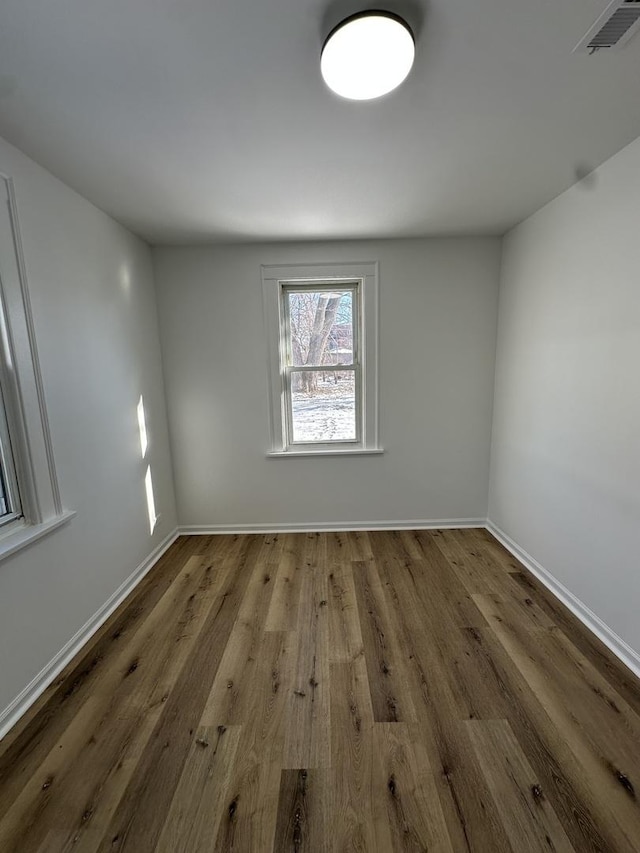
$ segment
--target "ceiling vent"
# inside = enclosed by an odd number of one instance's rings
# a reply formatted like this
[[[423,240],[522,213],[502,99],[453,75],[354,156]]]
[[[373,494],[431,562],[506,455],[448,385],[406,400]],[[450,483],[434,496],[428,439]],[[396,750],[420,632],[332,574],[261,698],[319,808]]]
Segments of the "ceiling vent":
[[[639,29],[640,21],[640,0],[614,0],[606,8],[603,13],[588,31],[575,48],[573,52],[587,52],[592,54],[602,49],[618,49],[625,45]]]

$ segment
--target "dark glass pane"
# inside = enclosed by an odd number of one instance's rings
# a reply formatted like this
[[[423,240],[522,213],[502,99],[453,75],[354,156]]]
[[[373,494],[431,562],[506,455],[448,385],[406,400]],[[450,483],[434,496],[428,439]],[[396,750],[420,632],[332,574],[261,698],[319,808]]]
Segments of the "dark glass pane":
[[[10,513],[9,501],[6,490],[4,478],[4,474],[0,465],[0,518]]]

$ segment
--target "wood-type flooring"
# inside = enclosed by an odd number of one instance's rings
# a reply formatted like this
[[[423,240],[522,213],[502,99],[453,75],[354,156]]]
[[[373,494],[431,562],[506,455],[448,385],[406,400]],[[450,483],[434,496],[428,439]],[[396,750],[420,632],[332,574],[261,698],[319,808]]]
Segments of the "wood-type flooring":
[[[181,537],[68,667],[0,744],[0,852],[5,853],[254,851],[258,853],[448,851],[488,853],[543,851],[640,851],[640,682],[485,530],[449,530]]]

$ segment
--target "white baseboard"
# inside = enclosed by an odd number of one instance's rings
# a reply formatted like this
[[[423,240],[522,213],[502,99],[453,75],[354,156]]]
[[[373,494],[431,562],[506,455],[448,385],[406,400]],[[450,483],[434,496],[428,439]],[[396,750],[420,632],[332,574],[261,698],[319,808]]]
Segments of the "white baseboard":
[[[389,530],[455,528],[485,528],[486,518],[460,518],[458,519],[447,519],[353,522],[303,523],[274,523],[203,525],[188,525],[179,527],[179,534],[184,535],[248,534],[310,532],[335,532]]]
[[[56,654],[21,692],[0,714],[0,740],[25,713],[124,600],[128,596],[164,553],[179,536],[177,529],[170,533],[132,573],[96,612]]]
[[[536,577],[544,584],[554,596],[558,599],[594,634],[640,679],[640,655],[621,638],[589,608],[547,570],[505,533],[488,519],[485,528],[497,539]]]

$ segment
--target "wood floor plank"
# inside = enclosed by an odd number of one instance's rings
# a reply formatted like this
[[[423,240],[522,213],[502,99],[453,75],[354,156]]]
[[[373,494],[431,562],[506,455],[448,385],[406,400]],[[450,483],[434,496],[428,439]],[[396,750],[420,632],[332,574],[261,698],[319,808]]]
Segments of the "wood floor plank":
[[[355,561],[360,561],[373,559],[373,553],[370,535],[367,531],[335,531],[324,535],[326,546],[326,557],[327,565],[340,564],[345,564]]]
[[[506,609],[501,600],[485,596],[479,597],[479,604],[491,622],[493,630],[508,649],[526,648],[528,655],[527,669],[523,672],[534,674],[531,664],[536,665],[536,673],[542,673],[547,684],[544,695],[554,696],[558,703],[583,731],[588,732],[592,727],[600,750],[606,753],[606,762],[613,768],[618,766],[640,768],[640,716],[614,691],[589,662],[557,627],[535,633],[534,642],[528,642],[528,636],[520,624],[506,618]],[[640,775],[631,780],[640,786]],[[548,678],[552,673],[556,678]]]
[[[174,677],[195,638],[207,612],[205,600],[196,597],[205,575],[198,557],[186,561],[182,570],[131,639],[129,646],[119,646],[87,701],[65,730],[67,744],[64,765],[55,770],[47,763],[37,771],[60,784],[48,786],[47,809],[59,819],[62,812],[69,814],[68,822],[81,824],[80,829],[86,829],[87,819],[79,819],[89,811],[92,816],[98,809],[97,797],[87,799],[88,791],[82,794],[83,808],[74,807],[74,780],[83,777],[87,767],[93,768],[93,788],[100,792],[119,754],[120,742],[127,744],[128,752],[147,728],[138,724],[138,714],[131,711],[133,703],[146,708],[145,723],[157,719],[162,709],[162,700],[153,701],[152,693],[158,680],[164,676],[170,682],[169,672]],[[19,808],[24,818],[25,796],[34,787],[28,783],[22,788]],[[96,766],[93,746],[100,741],[102,762]],[[33,807],[43,809],[43,802],[36,789],[33,795]],[[7,821],[11,816],[10,809],[6,820],[0,820],[0,850]],[[3,793],[3,803],[9,804],[13,792],[7,784]],[[37,831],[36,823],[29,821],[24,824],[34,839]],[[118,726],[116,720],[131,719],[129,726]],[[121,740],[111,734],[114,729],[119,732]],[[41,825],[47,823],[45,811]]]
[[[506,720],[482,721],[472,720],[465,724],[507,834],[514,850],[526,850],[534,853],[552,850],[558,853],[575,853],[573,848],[556,814]]]
[[[217,534],[207,537],[203,537],[203,541],[198,546],[198,553],[214,565],[221,562],[234,561],[241,558],[246,549],[247,543],[247,536],[243,534]]]
[[[430,577],[425,563],[407,559],[401,566],[394,562],[385,561],[377,566],[385,587],[385,593],[393,618],[393,634],[402,637],[402,646],[408,666],[419,679],[424,699],[429,704],[424,667],[433,674],[428,682],[434,683],[433,673],[437,673],[439,682],[448,691],[441,701],[451,702],[455,717],[463,719],[481,716],[494,717],[502,710],[498,694],[485,694],[479,682],[479,673],[473,668],[466,632],[475,629],[459,627],[460,619],[451,614],[451,602],[447,602],[447,593],[436,583],[428,587],[428,596],[424,592],[425,578]],[[466,622],[486,624],[486,620],[472,601],[477,614],[467,612],[468,604],[465,600],[464,611],[467,615]],[[424,632],[425,623],[429,625],[429,633]],[[459,592],[455,580],[452,587]]]
[[[377,786],[374,782],[373,733],[374,717],[365,663],[362,657],[352,663],[331,665],[331,709],[332,719],[331,742],[333,790],[332,794],[331,825],[335,851],[356,851],[360,853],[385,853],[392,850],[391,829],[386,814],[384,779],[379,774]]]
[[[97,700],[88,699],[81,707],[74,719],[74,725],[65,730],[61,738],[52,744],[50,751],[32,777],[21,782],[22,786],[13,802],[1,801],[3,813],[0,820],[0,850],[18,850],[25,848],[37,849],[51,827],[51,822],[47,820],[47,812],[51,813],[50,805],[53,798],[57,798],[57,780],[69,762],[73,761],[81,751],[86,741],[86,731],[95,718],[96,714]],[[60,828],[54,823],[57,836]]]
[[[95,691],[106,700],[115,699],[113,713],[120,718],[138,718],[157,706],[165,703],[177,678],[193,649],[193,645],[226,578],[228,570],[221,567],[214,568],[197,555],[186,562],[182,573],[172,586],[173,596],[165,595],[132,642],[129,656],[119,657],[119,682],[115,687],[110,679],[105,679],[104,692],[99,688]]]
[[[473,658],[486,690],[504,696],[502,716],[507,718],[529,761],[537,774],[546,797],[552,802],[575,849],[600,853],[613,853],[616,844],[607,837],[606,828],[597,825],[591,804],[595,792],[591,789],[582,769],[564,741],[562,735],[553,725],[522,673],[512,665],[512,661],[490,628],[470,629],[468,637],[475,647]]]
[[[192,734],[198,724],[221,658],[249,582],[261,544],[259,537],[246,537],[244,547],[238,560],[237,571],[227,574],[223,594],[214,602],[192,657],[184,667],[166,704],[153,735],[153,748],[145,753],[137,768],[105,835],[101,850],[138,851],[145,845],[154,846],[162,827],[158,814],[166,814],[180,777],[191,741]]]
[[[364,650],[375,720],[379,722],[415,721],[415,712],[409,692],[406,688],[406,676],[398,644],[391,627],[383,589],[375,563],[371,562],[353,562],[353,575]]]
[[[519,570],[511,575],[514,581],[520,585],[527,597],[534,601],[571,640],[610,683],[615,690],[624,696],[625,700],[640,714],[640,680],[591,632],[539,581],[521,565]]]
[[[262,562],[257,563],[241,603],[237,618],[232,628],[210,693],[199,724],[203,726],[240,724],[246,721],[258,662],[258,655],[263,639],[263,634],[274,585],[272,575]]]
[[[457,674],[450,664],[456,655],[447,642],[459,629],[445,619],[425,617],[430,631],[424,631],[425,616],[421,602],[416,598],[414,581],[408,573],[399,571],[394,563],[383,562],[380,566],[395,631],[399,637],[407,662],[408,680],[419,723],[412,730],[415,738],[424,744],[433,770],[448,831],[454,850],[466,851],[475,850],[510,851],[511,848],[477,761],[465,734],[462,721],[472,717],[475,702],[467,704],[468,688],[457,683]]]
[[[328,770],[282,770],[278,802],[278,812],[273,850],[281,853],[331,853],[333,847],[330,829],[330,806],[328,800],[331,791],[328,778]]]
[[[589,696],[590,689],[585,683],[574,693],[575,678],[569,667],[554,658],[552,647],[557,645],[552,631],[539,631],[534,635],[509,620],[494,597],[477,595],[478,604],[485,613],[497,638],[530,687],[537,700],[588,779],[590,786],[598,790],[598,800],[589,802],[589,809],[604,834],[612,840],[613,849],[621,851],[636,850],[640,832],[640,805],[635,794],[636,783],[635,770],[640,764],[637,757],[640,744],[623,725],[615,724],[615,735],[610,726],[619,714],[606,702],[606,697]],[[548,677],[548,666],[552,659],[566,677],[561,680]],[[589,717],[589,708],[594,716]]]
[[[275,533],[267,534],[263,537],[262,546],[257,560],[259,564],[265,567],[278,565],[286,547],[287,534]]]
[[[301,600],[295,637],[297,651],[294,675],[294,689],[287,698],[287,723],[282,769],[309,769],[329,766],[330,760],[329,626],[327,580],[325,571],[312,564],[305,565],[301,591]]]
[[[270,631],[294,631],[297,626],[303,568],[304,541],[301,537],[286,533],[283,537],[283,548],[275,568],[274,588],[266,621],[265,630]]]
[[[334,531],[326,534],[326,553],[327,565],[330,570],[335,565],[347,565],[351,563],[353,559],[350,541],[348,538],[348,533],[344,531]]]
[[[407,724],[376,723],[374,727],[373,751],[377,778],[386,788],[386,808],[394,853],[408,853],[428,850],[440,853],[450,853],[453,849],[446,825],[432,769],[425,749],[420,741],[415,741]]]
[[[521,565],[517,559],[499,542],[491,532],[484,528],[479,528],[467,531],[462,539],[467,539],[470,544],[475,542],[476,553],[484,554],[490,557],[501,565],[505,572],[510,574],[521,569]]]
[[[350,662],[360,655],[364,654],[362,633],[358,613],[355,589],[351,564],[345,563],[330,562],[328,569],[329,648],[329,656],[330,662]]]
[[[4,853],[146,853],[176,851],[361,851],[365,853],[428,850],[519,853],[552,850],[586,853],[640,853],[640,682],[485,530],[406,531],[182,536],[0,745],[0,850]]]
[[[389,530],[387,531],[373,531],[369,533],[369,538],[371,545],[374,560],[378,561],[385,560],[397,560],[401,561],[414,559],[416,555],[416,543],[415,539],[407,537],[404,531],[399,531]]]
[[[346,534],[347,542],[351,557],[351,561],[366,561],[374,558],[369,532],[365,531],[351,531]]]
[[[56,853],[68,853],[78,851],[82,853],[92,853],[99,848],[105,831],[144,752],[147,748],[160,712],[159,707],[144,717],[132,728],[131,721],[114,718],[94,738],[93,748],[95,752],[86,756],[87,760],[84,764],[76,762],[64,785],[64,795],[52,804],[55,812],[54,822],[62,827],[57,837]],[[102,769],[99,774],[93,768],[97,763]],[[91,784],[87,785],[86,779],[91,778]]]
[[[466,531],[447,530],[438,532],[432,538],[441,552],[446,554],[451,568],[468,594],[490,594],[500,596],[504,604],[514,611],[514,617],[533,627],[552,627],[554,622],[527,592],[516,584],[513,577],[508,570],[513,568],[514,560],[510,555],[504,555],[492,548],[494,543],[486,542],[481,534],[487,532],[473,529]]]
[[[163,556],[153,570],[95,634],[91,641],[62,672],[26,714],[0,742],[0,802],[6,801],[6,792],[2,786],[9,776],[13,784],[16,779],[16,764],[20,764],[28,778],[42,761],[52,740],[59,737],[90,693],[96,680],[100,678],[106,661],[110,660],[116,649],[126,646],[130,639],[174,581],[190,555],[188,547],[190,537],[181,537]]]
[[[219,830],[214,846],[208,849],[215,851],[247,851],[247,853],[261,853],[273,850],[273,840],[275,835],[277,815],[280,771],[276,764],[272,762],[265,763],[260,755],[251,749],[243,749],[241,744],[237,753],[231,781],[220,822]]]
[[[471,592],[478,592],[476,588],[471,589],[457,573],[460,557],[452,562],[450,558],[450,549],[441,547],[443,542],[450,542],[457,531],[445,530],[442,531],[415,531],[412,537],[413,546],[421,551],[418,558],[406,556],[398,562],[409,572],[409,578],[414,577],[415,593],[420,597],[424,606],[436,598],[438,607],[446,617],[447,622],[456,624],[462,627],[486,625],[471,597]],[[391,548],[387,561],[392,563],[399,560]]]
[[[476,594],[503,593],[508,574],[505,568],[495,561],[486,560],[486,553],[478,545],[473,532],[452,530],[428,531],[429,538],[441,552],[446,559],[451,569],[468,591]],[[427,536],[422,533],[418,538],[423,542]]]
[[[291,632],[266,632],[256,676],[252,709],[247,722],[243,727],[231,774],[215,844],[210,849],[217,851],[271,851],[276,828],[281,768],[287,724],[286,707],[293,691],[296,652],[295,635]]]
[[[310,568],[313,567],[323,566],[326,564],[327,544],[326,536],[319,533],[310,532],[305,534],[294,534],[294,536],[303,539],[302,549],[304,565]]]
[[[222,814],[234,760],[240,739],[241,726],[219,726],[213,727],[200,726],[195,733],[183,772],[172,800],[156,849],[156,853],[209,853],[216,838]]]

